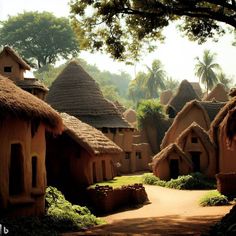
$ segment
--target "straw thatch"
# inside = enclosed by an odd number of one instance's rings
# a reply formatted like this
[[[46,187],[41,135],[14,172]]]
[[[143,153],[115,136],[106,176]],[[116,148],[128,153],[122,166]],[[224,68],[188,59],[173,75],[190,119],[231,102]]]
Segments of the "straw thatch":
[[[199,83],[197,82],[190,82],[191,85],[198,96],[200,99],[203,95],[202,90]]]
[[[108,153],[121,153],[122,149],[109,139],[100,131],[93,127],[87,124],[82,122],[78,119],[65,113],[61,113],[62,120],[65,127],[64,132],[68,134],[71,138],[81,145],[84,148],[91,154],[96,155]]]
[[[211,141],[207,132],[200,126],[195,122],[193,122],[188,128],[183,131],[177,139],[176,142],[179,147],[184,148],[185,142],[186,139],[189,134],[190,133],[194,133],[201,141],[201,142],[207,151],[210,152],[215,151],[215,147],[213,143]]]
[[[123,114],[124,118],[130,123],[132,124],[136,122],[137,122],[137,118],[136,111],[130,108],[126,110]]]
[[[54,108],[60,112],[65,112],[78,118],[84,122],[89,124],[97,128],[101,128],[105,127],[110,128],[130,128],[129,124],[121,115],[118,110],[113,103],[109,101],[104,98],[100,89],[98,85],[84,70],[77,62],[73,60],[66,67],[59,75],[53,83],[48,94],[46,99],[49,104]]]
[[[187,80],[183,80],[180,85],[177,92],[172,98],[169,102],[168,105],[171,105],[175,109],[177,113],[183,108],[186,103],[190,101],[195,99],[199,100],[199,98],[191,85]]]
[[[168,103],[172,97],[173,95],[172,91],[170,90],[164,90],[166,91],[162,91],[160,95],[160,103],[164,105],[168,104]]]
[[[26,78],[23,80],[19,80],[15,81],[15,84],[21,88],[25,90],[30,89],[39,89],[45,92],[48,92],[49,91],[47,87],[39,81],[37,79],[33,78],[27,79]]]
[[[58,113],[54,110],[47,104],[41,100],[29,93],[24,91],[18,87],[10,80],[0,75],[0,118],[3,119],[9,115],[15,117],[27,120],[38,120],[45,124],[48,129],[57,132],[61,132],[63,126],[62,121]]]
[[[114,104],[120,113],[123,114],[124,113],[126,109],[122,104],[117,101],[115,101]]]
[[[206,94],[203,99],[203,101],[212,101],[210,100],[214,99],[221,102],[225,102],[229,100],[227,90],[226,92],[225,87],[224,85],[219,83],[219,84],[216,85],[213,89],[208,95]]]
[[[5,46],[0,54],[0,57],[6,53],[6,54],[10,55],[13,59],[14,60],[19,64],[22,69],[26,70],[30,70],[30,66],[16,53],[13,49],[8,46]]]
[[[181,149],[176,143],[173,143],[169,145],[164,149],[156,155],[153,158],[153,166],[157,165],[162,161],[167,158],[173,153],[177,153],[178,157],[179,156],[188,163],[188,164],[192,169],[192,162],[188,154],[184,153]]]
[[[235,97],[236,95],[236,88],[231,88],[228,94],[230,97]]]

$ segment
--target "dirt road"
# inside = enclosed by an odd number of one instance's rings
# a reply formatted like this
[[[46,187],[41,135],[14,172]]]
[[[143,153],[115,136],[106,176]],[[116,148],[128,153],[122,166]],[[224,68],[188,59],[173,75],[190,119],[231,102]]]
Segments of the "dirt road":
[[[210,226],[217,222],[223,216],[228,213],[232,206],[210,207],[200,207],[198,203],[200,197],[208,191],[191,191],[177,190],[154,186],[147,186],[146,184],[145,188],[149,198],[150,203],[138,209],[129,210],[104,217],[108,224],[106,225],[96,227],[86,232],[87,235],[199,235],[202,233],[207,232]],[[71,235],[82,235],[85,233],[72,233]]]

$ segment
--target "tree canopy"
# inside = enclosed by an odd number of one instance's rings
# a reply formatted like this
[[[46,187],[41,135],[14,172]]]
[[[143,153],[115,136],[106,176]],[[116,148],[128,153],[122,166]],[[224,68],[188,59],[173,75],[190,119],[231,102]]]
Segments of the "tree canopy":
[[[40,68],[48,64],[54,64],[59,57],[64,58],[68,58],[69,55],[77,55],[78,51],[79,51],[78,42],[72,29],[69,23],[69,19],[63,18],[64,17],[59,18],[55,17],[52,13],[46,12],[38,13],[40,12],[25,12],[15,16],[11,16],[5,21],[1,22],[0,27],[0,45],[7,45],[11,46],[18,51],[19,54],[30,63],[34,65],[37,64],[37,67]]]
[[[179,29],[185,33],[191,40],[196,40],[200,43],[204,42],[208,37],[215,38],[220,34],[224,33],[221,22],[225,23],[235,29],[236,27],[236,5],[234,0],[151,0],[147,1],[141,0],[71,0],[70,3],[73,21],[73,25],[79,38],[81,43],[81,47],[92,50],[104,50],[109,53],[115,58],[121,59],[134,58],[138,58],[142,48],[152,50],[156,40],[163,40],[162,31],[169,23],[180,20]]]

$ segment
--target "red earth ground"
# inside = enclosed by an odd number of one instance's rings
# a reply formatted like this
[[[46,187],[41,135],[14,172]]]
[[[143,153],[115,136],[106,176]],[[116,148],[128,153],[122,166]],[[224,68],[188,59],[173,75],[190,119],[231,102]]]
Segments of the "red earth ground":
[[[145,185],[145,187],[150,203],[137,209],[132,209],[102,217],[108,224],[95,227],[84,232],[71,233],[63,234],[67,236],[86,235],[114,235],[118,236],[123,235],[131,235],[135,236],[142,235],[200,235],[208,232],[209,228],[222,218],[225,214],[229,212],[232,207],[233,206],[201,207],[198,202],[201,197],[208,192],[207,190],[193,191],[169,189],[157,186],[153,186]]]

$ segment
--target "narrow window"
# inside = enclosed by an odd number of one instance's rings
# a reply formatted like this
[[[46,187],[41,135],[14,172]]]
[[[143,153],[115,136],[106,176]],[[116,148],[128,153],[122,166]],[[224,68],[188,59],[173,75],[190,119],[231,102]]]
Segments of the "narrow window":
[[[198,143],[198,138],[196,137],[192,137],[191,140],[192,143]]]
[[[130,159],[131,155],[131,153],[129,152],[125,152],[125,159]]]
[[[32,187],[35,188],[37,187],[37,158],[38,157],[34,156],[32,158]]]
[[[96,167],[96,163],[94,162],[93,161],[92,166],[93,179],[93,183],[96,183],[97,182],[97,178]]]
[[[17,195],[21,194],[24,190],[24,177],[23,158],[22,148],[20,144],[12,144],[11,147],[10,163],[9,176],[9,194],[12,195]]]
[[[102,172],[103,180],[104,180],[108,179],[106,177],[106,165],[105,160],[102,160]]]
[[[142,157],[141,152],[136,152],[136,158],[138,159],[142,159]]]
[[[12,67],[8,66],[5,66],[4,68],[4,72],[9,73],[13,72],[12,71]]]

